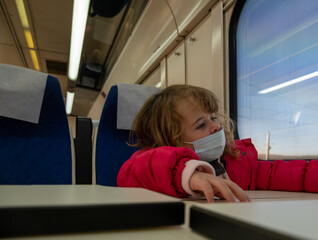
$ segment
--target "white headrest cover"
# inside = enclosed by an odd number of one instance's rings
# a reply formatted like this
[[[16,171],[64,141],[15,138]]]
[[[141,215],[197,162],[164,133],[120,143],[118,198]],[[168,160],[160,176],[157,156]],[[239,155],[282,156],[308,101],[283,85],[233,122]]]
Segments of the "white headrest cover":
[[[2,116],[35,123],[38,123],[45,89],[48,75],[43,73],[28,69],[20,67],[3,64],[0,64],[0,116]]]
[[[156,87],[140,85],[136,84],[118,84],[118,93],[117,116],[117,129],[128,130],[132,129],[132,125],[135,117],[138,113],[143,105],[149,97],[161,91],[161,89]]]

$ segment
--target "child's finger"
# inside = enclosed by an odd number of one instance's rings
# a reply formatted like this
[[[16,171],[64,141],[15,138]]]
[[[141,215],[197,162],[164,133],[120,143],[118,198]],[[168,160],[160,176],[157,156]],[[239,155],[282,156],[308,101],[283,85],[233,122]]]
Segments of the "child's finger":
[[[223,198],[229,202],[234,202],[235,200],[234,195],[231,190],[224,181],[213,182],[211,181],[210,183],[215,191],[217,191]]]
[[[208,203],[209,201],[210,203],[214,202],[214,191],[211,185],[207,182],[206,184],[202,184],[201,186],[201,190],[206,198]]]
[[[239,200],[241,202],[251,202],[250,198],[248,196],[245,191],[242,190],[238,185],[233,182],[229,182],[227,183],[229,187],[234,194]]]

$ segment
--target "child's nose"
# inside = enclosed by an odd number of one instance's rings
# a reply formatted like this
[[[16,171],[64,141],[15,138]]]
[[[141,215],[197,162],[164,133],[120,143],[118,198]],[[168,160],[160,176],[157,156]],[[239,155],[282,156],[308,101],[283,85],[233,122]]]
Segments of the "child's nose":
[[[210,131],[211,134],[216,133],[218,130],[219,132],[220,126],[218,123],[212,122],[211,122]]]

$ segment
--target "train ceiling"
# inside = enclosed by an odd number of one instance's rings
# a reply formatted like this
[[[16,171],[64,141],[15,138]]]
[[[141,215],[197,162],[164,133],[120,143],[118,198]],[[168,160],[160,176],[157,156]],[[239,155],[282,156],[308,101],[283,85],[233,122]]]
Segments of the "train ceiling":
[[[56,76],[59,79],[64,97],[65,97],[68,86],[67,70],[68,64],[71,34],[73,0],[22,0],[27,18],[27,28],[20,17],[17,4],[20,0],[0,0],[0,63],[10,64],[37,70]],[[105,18],[98,16],[88,18],[82,55],[82,62],[94,60],[102,64],[109,50],[123,14],[124,8],[119,14],[111,18]],[[76,87],[72,115],[79,116],[86,116],[89,110],[99,93],[98,89],[94,89],[87,87]],[[34,63],[34,55],[37,55],[38,63]],[[33,36],[28,39],[28,35]]]

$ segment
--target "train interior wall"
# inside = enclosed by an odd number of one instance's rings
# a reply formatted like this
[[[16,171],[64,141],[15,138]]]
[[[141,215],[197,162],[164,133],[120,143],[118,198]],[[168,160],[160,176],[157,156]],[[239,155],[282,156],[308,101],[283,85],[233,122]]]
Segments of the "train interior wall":
[[[165,87],[176,83],[196,85],[209,89],[215,93],[221,103],[221,109],[228,113],[229,108],[228,93],[228,31],[231,14],[233,10],[235,1],[214,0],[190,1],[184,2],[183,0],[173,1],[170,0],[166,1],[149,1],[111,71],[106,77],[106,80],[101,92],[89,112],[88,117],[94,120],[99,120],[104,103],[108,92],[111,86],[117,83],[133,83]],[[73,126],[73,121],[70,117],[70,125]]]

